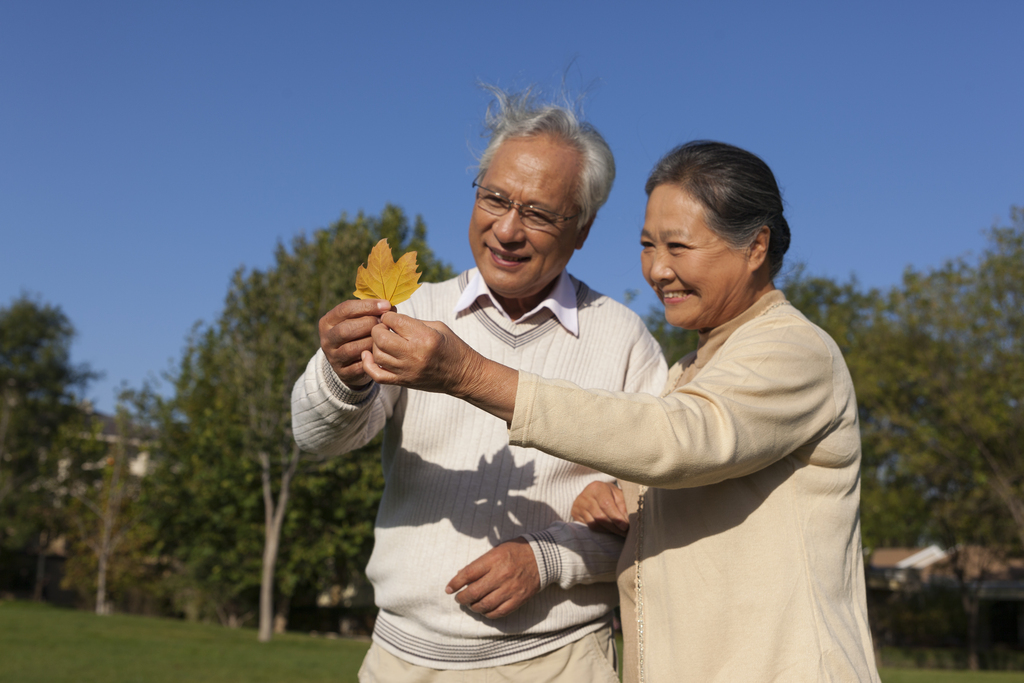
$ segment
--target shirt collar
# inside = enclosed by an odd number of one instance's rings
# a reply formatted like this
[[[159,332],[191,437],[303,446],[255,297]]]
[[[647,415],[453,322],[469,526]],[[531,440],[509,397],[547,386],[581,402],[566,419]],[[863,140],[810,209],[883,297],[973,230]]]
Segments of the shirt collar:
[[[578,323],[578,314],[575,288],[567,272],[563,270],[559,275],[550,294],[534,308],[522,316],[519,320],[526,320],[545,308],[551,311],[562,326],[574,336],[579,336]],[[456,304],[454,311],[456,315],[468,309],[482,296],[487,298],[496,309],[507,319],[512,320],[491,293],[478,270],[474,270],[473,275]]]

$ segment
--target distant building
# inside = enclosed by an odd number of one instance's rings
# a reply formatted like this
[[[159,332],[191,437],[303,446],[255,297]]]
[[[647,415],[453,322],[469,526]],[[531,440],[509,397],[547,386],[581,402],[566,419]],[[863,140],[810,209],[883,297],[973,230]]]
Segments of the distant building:
[[[1014,557],[980,546],[963,546],[945,550],[933,545],[925,548],[881,548],[871,552],[866,574],[868,590],[878,593],[910,593],[927,590],[944,590],[958,594],[962,591],[968,591],[979,600],[979,645],[983,648],[999,645],[1015,648],[1024,647],[1024,558]]]

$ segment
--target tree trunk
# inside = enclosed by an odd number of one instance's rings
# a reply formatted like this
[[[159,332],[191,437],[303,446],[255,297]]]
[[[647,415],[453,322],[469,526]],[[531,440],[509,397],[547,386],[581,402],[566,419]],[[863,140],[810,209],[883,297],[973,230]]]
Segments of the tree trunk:
[[[259,456],[262,468],[263,489],[265,510],[265,543],[261,581],[258,642],[269,642],[272,638],[274,627],[273,593],[275,570],[283,521],[289,497],[290,483],[293,478],[302,454],[296,444],[293,448],[292,455],[282,474],[281,485],[276,506],[274,501],[271,483],[271,468],[269,455],[262,451]]]
[[[35,580],[33,595],[33,600],[37,602],[43,602],[43,597],[44,587],[46,579],[46,552],[49,540],[47,532],[43,531],[39,535]]]
[[[291,595],[282,595],[279,599],[273,624],[273,632],[276,634],[284,633],[286,631],[290,608]]]
[[[277,515],[271,510],[272,521],[265,526],[265,544],[263,558],[260,597],[260,610],[258,636],[259,642],[268,642],[272,639],[273,627],[273,593],[275,568],[278,550],[280,533],[280,526],[277,522]]]
[[[100,552],[98,556],[96,606],[95,611],[97,615],[105,615],[109,613],[107,606],[106,588],[107,568],[107,552]]]
[[[967,617],[968,637],[967,642],[968,648],[968,668],[973,671],[980,670],[980,664],[978,648],[979,634],[979,625],[980,601],[977,594],[973,592],[969,586],[965,586],[962,593],[962,603]]]

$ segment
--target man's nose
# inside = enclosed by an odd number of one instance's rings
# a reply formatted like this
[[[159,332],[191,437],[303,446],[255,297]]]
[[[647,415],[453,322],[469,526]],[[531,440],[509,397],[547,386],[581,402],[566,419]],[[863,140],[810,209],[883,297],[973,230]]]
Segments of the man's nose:
[[[505,214],[497,218],[492,229],[498,239],[503,243],[507,243],[524,241],[525,237],[525,229],[522,224],[520,217],[515,207],[511,207]]]

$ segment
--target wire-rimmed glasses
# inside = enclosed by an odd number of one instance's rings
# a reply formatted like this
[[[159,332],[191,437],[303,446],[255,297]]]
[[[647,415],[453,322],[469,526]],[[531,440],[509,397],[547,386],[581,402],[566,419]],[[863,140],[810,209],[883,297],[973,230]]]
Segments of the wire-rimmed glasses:
[[[562,231],[560,224],[574,218],[580,214],[565,216],[550,211],[509,199],[498,192],[485,187],[474,181],[472,185],[477,190],[476,204],[486,213],[496,216],[503,216],[510,210],[515,209],[519,215],[521,222],[525,228],[558,236]]]

